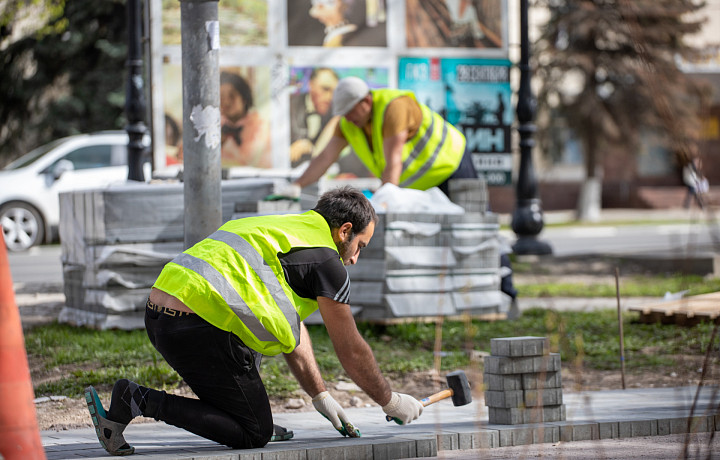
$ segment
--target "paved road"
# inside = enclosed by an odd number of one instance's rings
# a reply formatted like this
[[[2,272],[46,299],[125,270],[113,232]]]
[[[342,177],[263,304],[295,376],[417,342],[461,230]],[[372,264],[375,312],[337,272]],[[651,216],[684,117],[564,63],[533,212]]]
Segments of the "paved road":
[[[8,255],[12,278],[15,284],[27,284],[31,283],[54,284],[63,284],[61,253],[61,245],[44,245],[46,246],[35,247],[25,252],[10,252]]]
[[[672,256],[678,258],[687,257],[712,259],[713,252],[720,252],[720,243],[715,243],[720,231],[714,225],[689,219],[689,215],[675,212],[639,211],[622,215],[623,220],[656,218],[676,219],[685,218],[687,222],[634,225],[619,224],[609,225],[546,227],[540,235],[540,240],[548,242],[552,247],[554,257],[564,257],[595,254],[647,257]],[[62,265],[60,257],[61,249],[60,245],[51,245],[33,248],[29,252],[8,254],[14,283],[31,283],[62,284]],[[516,236],[509,229],[501,232],[510,242],[514,242]],[[608,213],[608,219],[612,219],[616,214]]]

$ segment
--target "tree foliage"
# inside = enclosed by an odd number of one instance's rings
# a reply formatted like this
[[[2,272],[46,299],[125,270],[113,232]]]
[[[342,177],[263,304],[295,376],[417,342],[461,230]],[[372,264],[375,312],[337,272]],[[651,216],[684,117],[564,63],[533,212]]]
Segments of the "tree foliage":
[[[10,0],[16,12],[15,16],[2,15],[10,31],[18,25],[12,19],[22,17],[19,6],[38,3],[55,8],[46,17],[46,23],[35,28],[35,32],[19,38],[6,45],[0,56],[0,166],[33,148],[56,138],[83,132],[122,128],[124,124],[124,86],[126,78],[125,68],[127,41],[125,2],[118,0],[74,0],[66,3],[62,0]]]
[[[551,14],[533,51],[540,84],[538,99],[541,108],[563,118],[583,147],[587,177],[594,179],[607,149],[622,150],[631,155],[636,153],[641,134],[651,132],[663,135],[666,146],[677,152],[687,152],[696,135],[701,89],[681,72],[677,64],[677,57],[689,58],[698,51],[686,43],[684,36],[700,31],[703,22],[696,13],[704,7],[704,3],[691,0],[539,0],[538,4],[546,6]]]

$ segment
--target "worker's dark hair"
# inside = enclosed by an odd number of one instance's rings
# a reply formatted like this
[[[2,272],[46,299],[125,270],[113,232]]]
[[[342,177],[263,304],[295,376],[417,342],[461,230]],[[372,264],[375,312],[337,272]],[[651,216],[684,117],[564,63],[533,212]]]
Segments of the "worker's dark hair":
[[[343,186],[326,192],[321,196],[313,210],[323,216],[328,223],[331,229],[338,228],[348,221],[352,224],[352,234],[353,236],[364,231],[367,226],[370,222],[377,222],[378,218],[376,213],[372,205],[362,192],[350,186]]]

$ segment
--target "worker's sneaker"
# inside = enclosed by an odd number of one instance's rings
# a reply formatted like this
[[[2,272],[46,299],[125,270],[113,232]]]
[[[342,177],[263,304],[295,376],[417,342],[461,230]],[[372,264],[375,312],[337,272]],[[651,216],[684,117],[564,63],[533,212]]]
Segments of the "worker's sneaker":
[[[273,424],[273,434],[269,442],[285,441],[291,439],[294,435],[293,431],[290,431],[283,427]]]
[[[120,456],[133,454],[136,450],[126,442],[122,434],[128,424],[122,424],[108,420],[106,412],[94,388],[90,386],[85,389],[84,394],[94,427],[99,441],[102,446],[109,454]]]

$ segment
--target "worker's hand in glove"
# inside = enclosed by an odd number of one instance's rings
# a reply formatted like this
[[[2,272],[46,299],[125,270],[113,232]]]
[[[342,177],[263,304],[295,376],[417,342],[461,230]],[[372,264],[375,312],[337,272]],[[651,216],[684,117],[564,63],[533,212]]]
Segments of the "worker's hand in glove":
[[[361,437],[360,431],[349,422],[343,409],[339,404],[326,390],[316,395],[312,400],[313,404],[317,411],[332,423],[336,430],[344,436],[355,437]]]
[[[393,392],[389,403],[382,407],[383,411],[393,420],[400,425],[408,424],[419,417],[422,413],[423,409],[423,405],[415,398],[409,395],[400,393]]]
[[[289,183],[281,187],[280,186],[276,192],[266,197],[265,201],[289,200],[298,201],[301,193],[301,187],[294,183]]]

